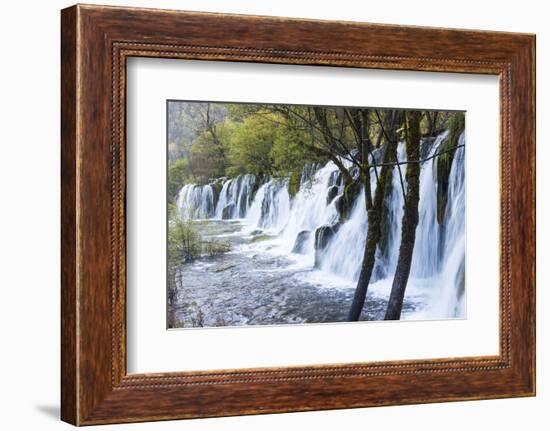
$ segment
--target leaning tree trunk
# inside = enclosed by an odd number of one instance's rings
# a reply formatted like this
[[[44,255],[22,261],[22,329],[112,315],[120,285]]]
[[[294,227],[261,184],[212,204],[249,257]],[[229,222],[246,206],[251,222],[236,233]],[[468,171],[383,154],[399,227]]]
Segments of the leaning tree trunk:
[[[408,163],[406,173],[407,189],[404,206],[404,211],[402,221],[401,243],[400,246],[397,266],[395,272],[388,307],[385,316],[385,320],[400,320],[405,292],[410,272],[411,265],[419,216],[418,212],[420,165],[419,163]],[[420,156],[420,122],[422,115],[420,111],[412,111],[407,113],[406,144],[407,160],[419,160]]]
[[[380,235],[380,229],[379,210],[373,207],[368,214],[368,220],[367,235],[360,274],[348,316],[348,321],[358,321],[360,317],[365,301],[368,287],[374,266],[375,260],[375,253]]]
[[[368,217],[367,234],[360,274],[348,316],[348,321],[358,321],[360,317],[365,301],[368,287],[374,266],[375,262],[375,252],[380,239],[380,219],[386,191],[386,183],[392,179],[392,173],[393,167],[391,163],[395,157],[397,145],[397,139],[393,137],[387,143],[383,161],[384,164],[378,177],[378,181],[372,206],[368,211]],[[371,182],[368,176],[365,180]],[[394,129],[394,123],[390,126]],[[369,186],[364,188],[370,190]]]

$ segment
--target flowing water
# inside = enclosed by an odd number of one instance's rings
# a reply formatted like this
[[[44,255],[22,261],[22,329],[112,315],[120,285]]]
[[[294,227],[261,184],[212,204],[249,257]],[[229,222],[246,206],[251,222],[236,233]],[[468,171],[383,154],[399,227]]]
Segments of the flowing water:
[[[323,165],[305,165],[297,194],[290,197],[287,178],[265,178],[261,181],[250,174],[223,180],[218,196],[215,191],[216,185],[184,185],[179,194],[177,203],[181,216],[197,220],[198,229],[205,238],[230,242],[232,250],[222,256],[203,258],[185,264],[183,281],[173,308],[177,326],[207,326],[345,321],[359,274],[364,248],[368,220],[363,189],[358,195],[348,219],[341,222],[337,204],[343,193],[343,185],[337,168],[331,161]],[[412,266],[405,297],[402,319],[465,318],[465,196],[464,147],[455,152],[450,174],[448,197],[443,223],[439,224],[437,218],[436,157],[421,164],[419,216]],[[400,174],[398,167],[393,167],[391,192],[385,200],[385,243],[376,251],[376,262],[361,320],[383,319],[398,257],[403,209],[406,165],[402,165]],[[425,158],[433,156],[447,136],[446,131],[433,141],[423,143]],[[403,162],[406,158],[404,143],[398,145],[398,159]],[[375,172],[371,170],[372,193],[376,186]],[[463,134],[458,143],[464,144]]]
[[[203,219],[212,217],[214,213],[214,198],[213,187],[210,185],[205,185],[201,186],[192,184],[188,184],[183,186],[178,195],[177,204],[183,218],[188,219]]]

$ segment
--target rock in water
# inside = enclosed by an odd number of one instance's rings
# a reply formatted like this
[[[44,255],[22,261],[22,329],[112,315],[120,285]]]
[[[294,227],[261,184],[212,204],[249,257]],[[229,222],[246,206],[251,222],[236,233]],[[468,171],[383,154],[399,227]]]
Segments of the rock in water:
[[[328,245],[330,241],[335,235],[339,228],[339,223],[334,225],[324,225],[316,229],[315,234],[315,240],[314,244],[315,248],[315,266],[318,267],[320,266],[320,257],[321,253],[325,250]]]
[[[362,190],[360,182],[354,180],[352,183],[344,187],[344,190],[342,194],[335,198],[335,202],[336,208],[340,215],[341,220],[345,220],[349,218],[356,200]]]
[[[334,171],[330,174],[328,185],[331,186],[340,186],[342,182],[342,175],[340,171],[338,170]]]
[[[248,195],[246,192],[241,198],[239,201],[238,210],[240,219],[246,216],[246,214],[248,206]]]
[[[325,249],[337,230],[334,226],[328,225],[324,225],[316,229],[315,234],[315,250],[321,250]]]
[[[311,235],[311,231],[307,230],[302,230],[304,231],[299,232],[296,238],[292,251],[292,253],[305,254],[306,252],[306,244],[309,239]]]
[[[212,189],[213,197],[213,203],[212,201],[213,209],[213,215],[215,212],[215,210],[218,203],[220,193],[223,186],[223,180],[221,179],[217,179],[212,183],[210,184]]]
[[[334,185],[329,188],[327,192],[327,205],[329,205],[334,199],[337,196],[338,192],[338,187]]]
[[[226,206],[225,206],[222,211],[222,219],[225,220],[233,218],[234,208],[235,210],[235,206],[234,204],[230,204]]]

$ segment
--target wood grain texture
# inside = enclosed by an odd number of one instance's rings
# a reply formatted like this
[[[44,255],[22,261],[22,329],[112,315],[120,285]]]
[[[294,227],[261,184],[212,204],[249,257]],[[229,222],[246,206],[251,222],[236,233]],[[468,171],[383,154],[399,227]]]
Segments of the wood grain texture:
[[[533,395],[535,390],[535,119],[535,39],[533,35],[274,18],[79,5],[62,11],[62,413],[63,420],[78,425],[198,417],[328,409]],[[125,251],[126,58],[138,56],[211,60],[493,74],[500,76],[501,134],[501,171],[500,354],[495,357],[444,358],[431,360],[257,369],[126,375],[125,324],[126,270]]]
[[[77,59],[76,38],[77,30],[76,9],[72,8],[62,14],[61,31],[61,184],[61,253],[62,257],[61,276],[62,289],[61,294],[61,311],[62,315],[61,336],[61,417],[66,421],[73,423],[77,422],[77,368],[77,339],[76,254],[76,145],[76,69]]]

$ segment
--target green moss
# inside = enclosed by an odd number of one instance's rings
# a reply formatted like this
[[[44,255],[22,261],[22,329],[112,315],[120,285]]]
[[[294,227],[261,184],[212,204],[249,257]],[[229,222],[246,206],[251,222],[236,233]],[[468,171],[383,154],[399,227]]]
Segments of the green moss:
[[[289,191],[289,195],[292,197],[296,195],[298,193],[300,185],[300,173],[299,171],[295,171],[291,173],[289,181],[289,188],[288,186]]]
[[[251,241],[251,243],[254,243],[264,241],[272,238],[272,236],[268,234],[262,234],[255,236]]]
[[[249,200],[249,204],[251,204],[257,191],[263,183],[265,178],[263,174],[260,174],[256,175],[254,184],[253,184],[251,193],[249,197],[250,201]]]
[[[448,138],[455,146],[458,145],[458,141],[461,134],[465,127],[465,112],[457,112],[449,118],[447,124],[449,131],[449,136]]]
[[[383,185],[385,190],[384,199],[384,203],[381,210],[380,225],[380,233],[379,246],[381,251],[384,256],[387,256],[389,249],[389,236],[391,231],[389,214],[391,202],[391,197],[393,189],[393,181],[391,181],[391,175],[388,175],[388,177],[380,180],[383,181]],[[401,193],[401,190],[398,191]]]
[[[336,207],[340,215],[340,219],[344,220],[348,219],[351,214],[352,209],[356,199],[361,190],[361,186],[359,181],[354,181],[344,187],[343,193],[336,203]]]
[[[453,152],[449,152],[438,157],[437,164],[437,219],[439,224],[443,223],[445,216],[445,211],[447,203],[448,193],[448,179],[450,172],[454,155]]]
[[[439,147],[438,152],[445,153],[438,156],[436,164],[437,178],[437,219],[439,224],[443,224],[445,217],[445,213],[448,197],[448,182],[454,156],[456,150],[455,148],[458,144],[460,135],[465,127],[465,116],[463,112],[459,112],[452,115],[447,122],[447,126],[449,133],[445,141]]]
[[[215,182],[211,183],[213,194],[213,198],[214,206],[217,204],[220,192],[221,192],[223,186],[223,182],[220,180],[216,180]]]
[[[209,256],[214,256],[229,252],[230,250],[230,246],[229,242],[221,242],[210,241],[202,243],[202,249],[203,253]]]

